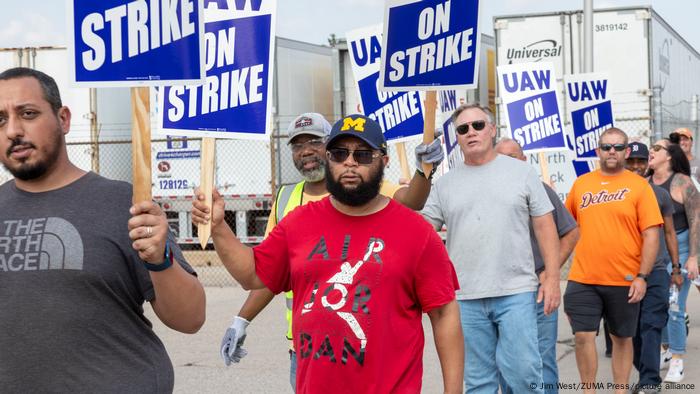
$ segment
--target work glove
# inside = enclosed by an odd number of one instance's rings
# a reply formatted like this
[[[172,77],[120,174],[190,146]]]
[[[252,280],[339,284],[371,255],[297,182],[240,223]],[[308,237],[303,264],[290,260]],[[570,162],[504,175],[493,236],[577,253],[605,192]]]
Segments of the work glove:
[[[440,164],[444,159],[444,149],[439,138],[442,133],[441,130],[436,130],[435,135],[435,140],[429,144],[422,143],[415,147],[415,161],[417,170],[422,173],[422,163],[429,163],[433,165],[433,172]]]
[[[226,331],[222,339],[220,353],[227,367],[230,366],[232,362],[237,363],[249,353],[241,347],[245,341],[246,335],[246,328],[251,322],[237,315],[233,320],[231,326]]]

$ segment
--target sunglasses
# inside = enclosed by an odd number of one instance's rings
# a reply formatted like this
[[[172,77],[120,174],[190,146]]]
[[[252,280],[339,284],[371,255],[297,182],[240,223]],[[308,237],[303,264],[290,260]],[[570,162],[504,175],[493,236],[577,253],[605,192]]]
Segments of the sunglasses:
[[[324,147],[326,141],[322,138],[318,138],[316,139],[312,139],[302,143],[291,143],[290,145],[293,152],[299,152],[308,147],[309,147],[315,150],[319,150]]]
[[[607,152],[613,149],[618,152],[620,152],[626,149],[628,145],[624,144],[601,144],[599,148],[603,151]]]
[[[477,120],[479,121],[468,122],[456,127],[456,132],[461,135],[464,135],[468,133],[470,125],[476,132],[480,131],[484,129],[486,125],[486,121],[482,120]]]
[[[668,151],[668,148],[665,147],[661,145],[655,144],[657,145],[654,145],[650,148],[655,152],[659,152],[660,150],[664,150]]]
[[[375,158],[382,156],[382,154],[371,150],[351,150],[344,148],[331,148],[327,150],[327,155],[330,160],[337,163],[344,163],[352,153],[353,160],[359,164],[363,165],[367,165],[372,163]]]

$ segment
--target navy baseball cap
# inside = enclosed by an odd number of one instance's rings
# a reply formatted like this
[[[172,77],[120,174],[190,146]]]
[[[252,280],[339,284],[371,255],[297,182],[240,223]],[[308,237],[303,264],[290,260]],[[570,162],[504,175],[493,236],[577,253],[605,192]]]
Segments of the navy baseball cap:
[[[357,114],[353,114],[345,117],[336,122],[333,126],[328,140],[326,146],[331,147],[334,141],[343,136],[352,136],[360,139],[374,149],[380,150],[385,153],[387,152],[387,145],[382,128],[377,122],[363,115]]]
[[[630,154],[628,158],[632,159],[637,158],[641,159],[648,160],[649,155],[649,151],[646,145],[642,143],[638,142],[629,143],[630,150]]]

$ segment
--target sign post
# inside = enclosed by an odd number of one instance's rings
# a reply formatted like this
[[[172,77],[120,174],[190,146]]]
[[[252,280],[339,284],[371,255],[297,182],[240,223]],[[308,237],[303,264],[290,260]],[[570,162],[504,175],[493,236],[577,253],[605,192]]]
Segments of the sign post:
[[[67,0],[70,65],[70,79],[76,87],[131,87],[132,123],[133,201],[151,201],[150,124],[149,112],[150,108],[148,87],[172,84],[198,84],[204,81],[203,54],[203,0],[172,0],[167,8],[162,6],[166,3],[157,0],[137,1],[118,0],[109,2],[85,0]]]
[[[437,108],[436,90],[455,89],[473,89],[478,81],[479,41],[478,23],[479,0],[390,0],[386,3],[381,65],[379,75],[379,87],[390,92],[412,90],[426,90],[424,108],[425,115],[423,138],[423,143],[432,143],[434,138],[436,106]],[[432,165],[423,163],[423,171],[426,175],[432,173]]]

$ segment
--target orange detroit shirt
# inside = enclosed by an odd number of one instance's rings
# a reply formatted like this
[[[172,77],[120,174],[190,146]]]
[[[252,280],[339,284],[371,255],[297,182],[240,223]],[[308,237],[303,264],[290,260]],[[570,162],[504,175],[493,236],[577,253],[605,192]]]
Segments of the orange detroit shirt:
[[[599,285],[628,286],[639,271],[641,260],[642,237],[641,232],[649,227],[661,225],[663,221],[653,190],[644,178],[626,170],[616,176],[605,176],[598,170],[579,177],[574,183],[566,201],[566,206],[579,224],[580,237],[574,253],[574,258],[568,279],[581,283]]]

